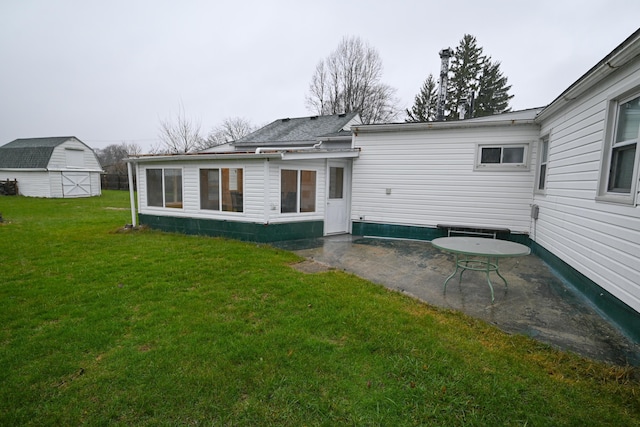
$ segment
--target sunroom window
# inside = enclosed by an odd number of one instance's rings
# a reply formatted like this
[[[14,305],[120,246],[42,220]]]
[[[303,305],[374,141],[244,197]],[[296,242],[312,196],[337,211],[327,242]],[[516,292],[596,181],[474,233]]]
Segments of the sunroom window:
[[[155,207],[179,208],[183,208],[182,193],[182,169],[176,168],[151,168],[146,170],[147,192],[147,205]]]
[[[239,168],[215,168],[213,169],[200,169],[200,208],[204,210],[218,210],[230,212],[243,212],[243,169]]]
[[[281,172],[281,213],[294,213],[315,212],[316,208],[316,171],[300,170],[286,170],[284,168]]]

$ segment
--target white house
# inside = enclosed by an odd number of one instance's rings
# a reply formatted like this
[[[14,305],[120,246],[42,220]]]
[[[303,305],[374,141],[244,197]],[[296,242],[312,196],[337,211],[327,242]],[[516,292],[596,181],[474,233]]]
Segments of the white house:
[[[431,240],[444,234],[438,224],[456,224],[474,228],[498,228],[511,230],[501,237],[528,243],[533,251],[612,319],[632,338],[640,343],[640,150],[640,33],[639,29],[546,107],[463,121],[361,125],[353,115],[278,120],[247,138],[215,152],[192,155],[131,158],[139,177],[140,223],[168,230],[217,235],[260,241],[315,237],[335,233]],[[331,127],[314,129],[311,123],[332,123]],[[232,194],[241,190],[240,206]]]
[[[514,234],[529,236],[535,169],[532,165],[539,136],[539,127],[534,120],[540,108],[462,121],[360,125],[352,127],[354,147],[360,151],[360,157],[354,161],[351,218],[354,234],[393,237],[425,239],[430,240],[441,235],[442,231],[437,229],[437,224],[457,224],[475,228],[507,228]]]
[[[48,138],[16,139],[0,148],[0,180],[17,180],[19,194],[26,196],[57,198],[82,197],[97,196],[101,194],[100,174],[102,169],[94,151],[80,140],[74,137],[54,137]]]
[[[436,224],[447,223],[510,228],[514,239],[527,235],[534,253],[538,255],[635,339],[640,342],[640,151],[637,144],[640,131],[640,30],[632,35],[545,108],[457,122],[367,125],[353,126],[354,147],[361,152],[353,167],[352,228],[354,234],[363,235],[430,239],[440,235]]]

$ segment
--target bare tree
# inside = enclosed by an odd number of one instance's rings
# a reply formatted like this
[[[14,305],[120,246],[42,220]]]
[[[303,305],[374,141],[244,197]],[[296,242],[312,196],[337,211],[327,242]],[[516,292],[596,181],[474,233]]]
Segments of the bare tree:
[[[182,104],[174,120],[165,119],[160,121],[160,134],[159,132],[160,145],[152,148],[152,153],[169,153],[174,154],[194,152],[201,148],[203,144],[203,139],[200,133],[200,124],[186,118]]]
[[[138,144],[123,142],[122,143],[109,145],[102,149],[96,149],[95,151],[102,167],[107,173],[112,173],[121,174],[126,173],[127,169],[126,163],[123,161],[128,157],[132,155],[137,155],[141,153],[141,148]]]
[[[381,59],[377,51],[364,42],[358,37],[344,37],[337,49],[324,60],[318,63],[311,81],[306,101],[308,109],[320,115],[329,114],[346,113],[355,111],[359,112],[363,123],[375,123],[391,121],[398,116],[397,101],[394,88],[380,82],[383,68]]]
[[[231,117],[223,120],[221,124],[213,128],[209,133],[207,139],[207,148],[218,145],[237,140],[247,135],[255,130],[256,128],[249,120],[239,117]]]

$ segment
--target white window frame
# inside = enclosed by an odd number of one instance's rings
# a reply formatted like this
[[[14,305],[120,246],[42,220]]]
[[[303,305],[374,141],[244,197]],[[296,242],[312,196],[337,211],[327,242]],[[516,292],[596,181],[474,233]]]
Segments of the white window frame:
[[[84,168],[84,150],[76,148],[65,148],[65,155],[66,167],[71,169],[74,168]]]
[[[624,90],[608,99],[605,122],[605,128],[598,190],[597,201],[632,205],[635,205],[637,196],[640,164],[640,129],[638,137],[634,140],[625,141],[621,143],[615,143],[618,122],[619,108],[621,105],[636,98],[640,97],[640,88],[636,82],[634,89],[628,90]],[[611,163],[614,149],[623,146],[627,146],[635,144],[635,154],[631,185],[629,193],[609,190],[610,175],[612,168]]]
[[[204,212],[227,213],[237,215],[245,214],[245,202],[244,197],[246,184],[245,183],[246,179],[245,168],[242,166],[226,166],[217,165],[213,166],[202,166],[198,168],[198,206],[200,211]],[[229,170],[229,177],[231,178],[231,170],[242,170],[242,187],[241,191],[242,197],[242,210],[237,211],[233,210],[223,210],[223,189],[224,185],[223,180],[223,170]],[[201,198],[201,190],[202,186],[201,181],[201,170],[218,170],[218,209],[210,209],[202,207]],[[229,179],[229,190],[233,191],[232,181]],[[235,182],[237,184],[237,178]]]
[[[476,155],[474,167],[474,170],[479,171],[528,171],[530,167],[529,156],[530,158],[530,143],[526,142],[520,142],[518,143],[502,143],[498,144],[484,143],[476,145]],[[483,148],[499,148],[503,151],[506,148],[523,148],[523,163],[502,163],[502,151],[501,152],[501,163],[481,163]]]
[[[318,213],[318,178],[320,174],[317,169],[300,167],[281,167],[279,175],[280,179],[279,180],[280,208],[279,215],[314,215]],[[282,172],[285,171],[295,171],[297,179],[296,200],[296,208],[295,212],[282,212]],[[301,212],[302,182],[302,172],[315,172],[315,183],[314,196],[315,196],[314,211]]]
[[[535,192],[539,194],[545,194],[548,186],[549,157],[549,153],[550,139],[548,135],[539,140],[537,157],[538,159],[537,170],[535,184]],[[544,182],[544,186],[540,189],[540,183],[542,179]]]
[[[184,169],[181,167],[172,167],[169,166],[165,167],[149,167],[145,168],[145,172],[146,198],[145,202],[148,208],[157,209],[184,210]],[[166,170],[180,170],[180,188],[181,198],[179,206],[167,206],[166,195]],[[149,185],[147,171],[151,170],[162,170],[161,183],[162,206],[150,205],[149,202]]]

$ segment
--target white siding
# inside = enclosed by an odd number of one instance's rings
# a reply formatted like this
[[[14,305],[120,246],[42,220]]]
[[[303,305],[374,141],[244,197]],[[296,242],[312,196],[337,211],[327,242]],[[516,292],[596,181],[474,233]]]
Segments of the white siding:
[[[34,172],[0,171],[0,180],[17,180],[18,184],[18,190],[20,195],[32,197],[56,197],[51,194],[51,187],[49,173],[45,171]]]
[[[605,121],[607,112],[608,96],[635,82],[640,90],[640,61],[636,59],[635,64],[613,75],[552,116],[542,122],[542,135],[549,135],[549,156],[546,192],[535,196],[535,203],[540,206],[540,213],[533,236],[535,241],[587,277],[634,309],[640,312],[640,208],[636,206],[597,202],[598,184],[605,133]]]
[[[90,148],[80,141],[74,138],[71,138],[54,148],[48,165],[48,169],[53,170],[85,170],[100,171],[101,167],[95,153]],[[82,151],[83,159],[83,166],[69,166],[67,163],[67,156],[65,153],[66,149],[78,150]]]
[[[64,171],[75,172],[87,172],[90,177],[90,196],[97,196],[101,194],[101,186],[100,175],[101,167],[94,152],[90,148],[80,141],[74,138],[71,138],[53,149],[46,171],[0,171],[0,179],[17,179],[20,194],[25,196],[40,197],[63,198],[64,194],[62,186],[62,177],[61,173]],[[82,167],[67,167],[67,157],[64,150],[68,148],[75,150],[81,150],[83,154],[83,163]]]
[[[460,129],[384,132],[375,133],[363,132],[355,137],[355,147],[361,147],[360,157],[353,162],[353,184],[351,218],[355,221],[362,220],[369,222],[434,227],[440,223],[503,227],[509,228],[515,232],[528,233],[530,229],[530,206],[532,202],[535,167],[520,171],[474,170],[477,144],[529,143],[529,160],[534,159],[539,130],[536,125],[519,125],[495,127],[473,127]]]
[[[278,161],[259,159],[249,159],[247,160],[213,161],[168,161],[155,163],[151,162],[138,165],[137,173],[138,181],[138,197],[139,213],[155,215],[261,223],[274,223],[315,220],[324,220],[325,168],[326,160]],[[200,209],[199,180],[199,172],[200,168],[243,168],[244,178],[243,212],[225,212]],[[312,170],[316,170],[316,213],[280,214],[280,168]],[[146,168],[181,168],[183,172],[183,209],[153,207],[147,207]]]

